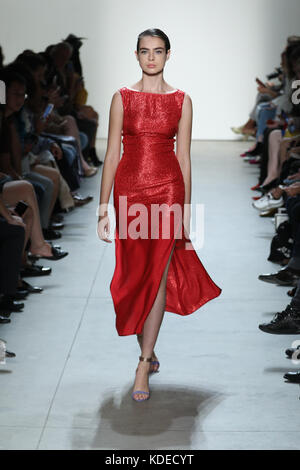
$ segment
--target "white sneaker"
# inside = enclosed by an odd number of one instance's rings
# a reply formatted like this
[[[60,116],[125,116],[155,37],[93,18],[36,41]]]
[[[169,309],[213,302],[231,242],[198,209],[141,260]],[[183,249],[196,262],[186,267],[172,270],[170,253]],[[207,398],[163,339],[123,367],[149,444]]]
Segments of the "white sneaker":
[[[283,197],[278,198],[280,199],[275,199],[271,193],[267,193],[267,194],[263,196],[259,199],[258,200],[253,202],[252,205],[256,210],[263,211],[268,210],[274,208],[278,208],[282,206],[283,206],[284,202]]]
[[[267,202],[269,198],[268,199],[268,194],[265,194],[259,199],[253,202],[252,201],[252,205],[255,209],[260,210],[264,210],[264,207],[266,207]]]

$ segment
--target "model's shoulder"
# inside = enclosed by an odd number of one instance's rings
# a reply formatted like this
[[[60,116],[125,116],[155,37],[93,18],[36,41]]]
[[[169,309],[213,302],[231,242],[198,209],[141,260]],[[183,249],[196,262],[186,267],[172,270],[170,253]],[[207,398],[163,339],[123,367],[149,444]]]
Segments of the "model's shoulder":
[[[182,90],[178,90],[183,94],[185,100],[190,101],[191,101],[191,99],[190,95],[186,92]]]
[[[182,101],[183,106],[186,107],[192,107],[192,100],[189,94],[184,91],[181,91]]]
[[[121,88],[116,89],[113,94],[112,97],[112,101],[122,101],[122,97],[124,96],[124,91],[125,87],[121,87]]]
[[[128,89],[128,87],[124,86],[120,87],[116,90],[116,94],[117,93],[121,94],[127,91]]]

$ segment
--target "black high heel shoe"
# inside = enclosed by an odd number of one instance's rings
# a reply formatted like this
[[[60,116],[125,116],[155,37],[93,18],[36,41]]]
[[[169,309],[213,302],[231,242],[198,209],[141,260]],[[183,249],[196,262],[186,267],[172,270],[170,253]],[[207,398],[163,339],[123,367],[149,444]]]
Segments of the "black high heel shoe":
[[[247,156],[257,156],[261,155],[263,147],[263,144],[261,142],[257,142],[257,143],[254,149],[250,151],[247,151],[245,152]]]
[[[259,186],[260,189],[264,194],[268,192],[276,187],[280,184],[279,178],[275,178],[269,183],[268,184]]]

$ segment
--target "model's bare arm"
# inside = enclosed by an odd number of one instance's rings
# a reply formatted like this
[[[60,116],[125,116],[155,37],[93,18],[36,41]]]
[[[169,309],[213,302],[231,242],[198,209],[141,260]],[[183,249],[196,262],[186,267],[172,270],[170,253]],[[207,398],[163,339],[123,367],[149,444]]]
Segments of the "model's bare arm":
[[[113,184],[115,174],[120,160],[121,138],[123,123],[123,110],[122,97],[118,91],[113,94],[110,108],[109,123],[107,148],[105,156],[102,174],[100,193],[98,220],[99,225],[104,217],[108,217],[108,204]],[[98,227],[98,235],[102,240],[112,242],[104,234],[103,229],[109,234],[109,219],[106,224],[102,224],[104,227]]]
[[[193,114],[192,105],[192,101],[189,95],[185,94],[185,95],[182,107],[182,114],[179,122],[176,143],[176,156],[179,162],[183,176],[185,188],[185,198],[184,202],[185,206],[184,217],[184,225],[189,233],[190,210],[191,196],[191,168],[190,149],[191,145],[192,123]]]

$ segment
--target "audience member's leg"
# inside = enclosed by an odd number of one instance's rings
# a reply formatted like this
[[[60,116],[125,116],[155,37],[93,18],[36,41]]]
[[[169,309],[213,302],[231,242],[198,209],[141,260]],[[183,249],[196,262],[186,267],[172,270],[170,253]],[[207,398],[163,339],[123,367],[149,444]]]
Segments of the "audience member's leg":
[[[15,294],[17,290],[18,278],[20,269],[25,236],[25,231],[23,227],[10,224],[0,216],[0,257],[1,261],[0,266],[0,293],[6,295],[11,295]]]
[[[75,148],[71,145],[66,144],[62,144],[64,158],[57,161],[58,167],[63,177],[66,181],[69,187],[71,192],[79,191],[80,186],[80,178],[78,174],[77,157],[77,152]]]
[[[287,158],[288,150],[288,149],[293,141],[295,139],[291,138],[285,138],[283,137],[280,144],[279,159],[279,166],[281,170],[283,163]]]
[[[38,164],[38,165],[33,166],[32,171],[36,172],[45,177],[50,179],[52,181],[53,185],[52,197],[51,202],[49,208],[49,217],[51,217],[59,192],[60,176],[60,175],[59,171],[55,168],[50,167],[45,165],[42,165]]]
[[[262,142],[264,133],[264,131],[266,128],[268,119],[272,119],[275,117],[276,113],[276,107],[270,107],[269,103],[260,103],[257,107],[257,115],[256,119],[257,125],[257,129],[256,138],[257,142]]]
[[[268,167],[267,176],[261,185],[266,185],[279,176],[280,171],[279,164],[279,158],[280,144],[282,139],[282,135],[281,130],[272,130],[269,135],[268,156]]]
[[[41,184],[44,188],[44,192],[43,197],[39,206],[40,212],[40,217],[41,225],[43,229],[47,229],[49,225],[50,215],[50,211],[53,195],[53,183],[51,179],[40,174],[34,171],[24,174],[24,178],[30,182],[32,181],[34,183],[35,181]]]
[[[65,122],[66,120],[65,129],[65,134],[68,135],[73,136],[76,140],[82,166],[84,171],[88,171],[91,168],[85,160],[82,153],[81,149],[81,145],[79,132],[78,127],[76,121],[74,117],[70,115],[66,115],[68,116],[64,116]]]
[[[74,207],[75,205],[71,192],[71,190],[67,182],[64,178],[56,161],[52,161],[47,163],[47,165],[53,168],[56,168],[59,174],[59,192],[58,197],[61,209],[69,209]],[[75,148],[71,145],[67,147],[71,147],[74,151],[76,153],[76,152]],[[58,162],[64,161],[67,159],[63,158]],[[72,171],[73,170],[72,166],[68,168],[69,172],[71,167]],[[75,154],[74,159],[75,160],[76,160],[76,156]],[[65,156],[65,149],[64,151],[64,158]],[[77,190],[79,186],[76,185]]]
[[[254,121],[256,120],[256,111],[258,103],[267,102],[271,100],[271,96],[267,94],[263,94],[258,92],[256,96],[255,104],[249,115],[249,120]]]
[[[31,244],[30,249],[32,253],[47,256],[51,256],[51,247],[45,240],[43,236],[40,219],[40,213],[35,192],[31,183],[26,181],[13,181],[4,184],[2,196],[5,203],[14,206],[20,200],[24,200],[30,208],[32,212],[32,218],[30,238]],[[24,220],[27,224],[27,210],[24,215]]]

